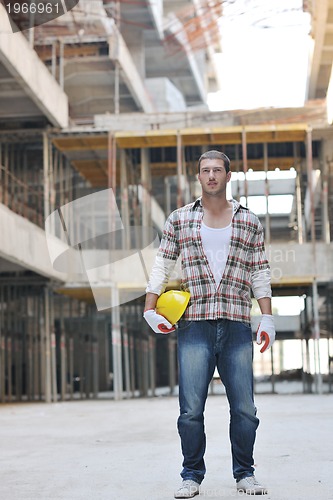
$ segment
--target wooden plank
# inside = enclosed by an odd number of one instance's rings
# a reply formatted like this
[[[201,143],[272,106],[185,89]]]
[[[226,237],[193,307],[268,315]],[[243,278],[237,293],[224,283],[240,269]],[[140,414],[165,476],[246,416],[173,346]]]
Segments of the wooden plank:
[[[81,136],[77,135],[68,137],[54,138],[52,141],[56,148],[65,153],[72,151],[83,151],[98,150],[102,149],[103,150],[107,149],[108,146],[107,135],[91,135]]]
[[[64,55],[65,59],[76,57],[80,57],[99,56],[99,50],[103,45],[102,43],[98,44],[95,43],[91,44],[81,44],[79,45],[75,44],[71,45],[65,44],[64,49]],[[34,49],[35,49],[38,54],[39,58],[44,61],[52,60],[52,45],[42,46],[35,45]],[[59,45],[57,45],[56,50],[56,55],[59,56]]]
[[[64,288],[57,288],[54,292],[61,294],[80,300],[82,300],[89,303],[94,303],[94,297],[92,291],[90,287],[78,287],[68,288],[62,287]]]
[[[266,143],[304,141],[307,128],[306,124],[287,124],[283,125],[276,125],[236,127],[187,128],[179,131],[182,138],[182,144],[186,146],[222,144],[241,144],[242,140],[242,131],[246,130],[247,143]],[[115,133],[116,142],[118,147],[131,149],[136,148],[159,147],[176,147],[177,143],[177,135],[178,131],[175,129],[167,129],[163,130],[133,131],[120,131]],[[53,143],[57,149],[65,153],[73,151],[107,150],[108,146],[107,133],[102,133],[97,135],[93,134],[75,135],[58,137],[53,139]]]

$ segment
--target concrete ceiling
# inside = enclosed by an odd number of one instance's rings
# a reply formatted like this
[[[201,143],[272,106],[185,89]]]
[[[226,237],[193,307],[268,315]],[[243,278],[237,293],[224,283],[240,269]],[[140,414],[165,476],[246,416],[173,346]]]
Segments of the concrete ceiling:
[[[144,30],[150,30],[154,29],[154,25],[150,16],[146,2],[138,2],[135,4],[131,3],[121,2],[120,7],[120,25],[131,25],[135,27],[139,27]]]
[[[23,267],[17,264],[11,262],[1,257],[0,258],[0,273],[22,272],[27,270]]]
[[[168,43],[164,43],[157,39],[150,31],[145,34],[145,56],[146,78],[158,78],[165,77],[169,78],[174,85],[180,90],[184,97],[187,106],[196,106],[205,104],[205,97],[202,87],[202,81],[197,79],[193,73],[193,68],[192,64],[197,65],[193,55],[192,56],[192,61],[182,45],[174,38],[168,40]]]
[[[52,41],[57,40],[57,33],[61,29],[65,36],[73,35],[68,28],[74,29],[77,40],[65,45],[64,89],[69,101],[71,118],[85,119],[97,114],[115,113],[115,60],[112,53],[115,40],[106,37],[105,23],[101,16],[90,22],[92,34],[87,31],[86,18],[84,22],[78,17],[73,24],[72,14],[67,18],[63,15],[60,24],[53,23],[50,27],[46,25],[36,29],[36,48],[43,61],[50,69],[52,54],[50,49]],[[204,105],[203,94],[201,84],[193,70],[196,56],[190,58],[176,37],[167,37],[167,43],[162,41],[149,2],[132,4],[121,2],[121,28],[125,42],[132,50],[133,42],[129,34],[133,30],[141,30],[145,68],[141,71],[138,67],[136,55],[131,52],[132,62],[139,71],[133,80],[137,80],[139,75],[143,86],[145,78],[167,77],[182,93],[188,106]],[[5,63],[0,44],[0,117],[3,127],[17,124],[21,127],[31,123],[35,126],[44,126],[48,122],[56,125],[59,120],[54,110],[46,110],[38,100],[39,96],[17,72]],[[314,44],[308,83],[308,99],[325,98],[330,78],[333,58],[333,0],[322,0],[312,3],[312,33]],[[119,80],[119,112],[123,113],[143,111],[140,105],[139,92],[130,86],[130,72],[125,75],[125,64],[120,69]],[[102,9],[109,23],[113,20],[107,17],[108,9]],[[82,28],[87,32],[82,36],[76,33]],[[44,47],[48,47],[48,54],[43,56]],[[172,3],[173,8],[185,3]],[[27,42],[24,49],[28,51]],[[95,35],[99,30],[100,36]]]
[[[46,121],[42,112],[24,90],[22,86],[9,71],[5,68],[3,64],[0,64],[0,120],[6,122],[7,126],[9,122],[13,123],[17,121],[24,122],[45,123]]]
[[[115,63],[108,57],[100,56],[81,59],[77,58],[68,59],[65,64],[65,69],[64,88],[70,103],[70,114],[72,118],[85,117],[90,117],[97,113],[115,113],[115,81],[114,77],[115,69]],[[120,113],[139,109],[135,101],[123,79],[121,77],[119,88],[119,97]]]
[[[169,33],[163,34],[162,23],[162,2],[148,0],[144,2],[120,2],[118,14],[115,3],[96,0],[90,10],[90,3],[85,1],[80,2],[80,6],[53,22],[38,27],[35,31],[35,43],[39,55],[51,71],[56,57],[57,64],[56,75],[60,81],[60,58],[64,59],[64,89],[69,98],[70,116],[78,123],[84,123],[95,114],[116,112],[118,101],[120,113],[143,111],[148,114],[154,111],[151,100],[145,88],[145,78],[169,78],[184,96],[187,106],[205,105],[204,76],[201,71],[197,54],[189,53],[184,47],[181,40]],[[117,64],[119,69],[119,100],[117,101],[117,77],[116,72]],[[59,33],[64,44],[61,57],[59,45]],[[87,8],[87,16],[82,15]],[[52,45],[55,52],[52,55]]]
[[[1,128],[27,127],[32,126],[44,126],[49,123],[58,127],[66,127],[68,123],[68,101],[66,95],[38,57],[23,34],[20,32],[13,34],[10,22],[4,6],[0,3],[0,110]]]

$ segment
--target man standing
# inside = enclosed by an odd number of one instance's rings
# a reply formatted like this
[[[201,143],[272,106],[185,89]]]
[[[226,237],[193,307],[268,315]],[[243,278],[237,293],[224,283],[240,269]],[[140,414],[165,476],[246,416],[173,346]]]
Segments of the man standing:
[[[229,158],[222,152],[212,150],[203,154],[198,161],[198,177],[202,190],[201,198],[172,212],[166,221],[160,246],[151,274],[147,290],[144,318],[155,332],[161,332],[161,323],[166,333],[176,329],[164,317],[156,313],[155,308],[158,297],[164,291],[177,258],[181,257],[182,287],[190,291],[191,297],[189,304],[177,328],[179,372],[179,395],[180,413],[178,424],[183,456],[182,484],[175,494],[175,498],[192,498],[199,493],[199,487],[206,472],[204,458],[206,439],[204,427],[204,411],[209,385],[216,367],[225,387],[230,409],[230,435],[233,473],[238,491],[250,494],[266,494],[267,490],[254,477],[253,451],[258,423],[253,394],[253,346],[250,320],[251,300],[251,289],[260,306],[262,317],[257,334],[257,343],[260,344],[265,333],[267,349],[276,340],[271,305],[270,271],[265,251],[262,225],[254,214],[234,200],[229,201],[226,197],[226,187],[231,177]]]

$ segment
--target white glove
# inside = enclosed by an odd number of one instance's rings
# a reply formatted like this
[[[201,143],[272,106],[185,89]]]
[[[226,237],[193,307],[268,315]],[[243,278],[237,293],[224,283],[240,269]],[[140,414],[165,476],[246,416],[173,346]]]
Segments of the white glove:
[[[265,342],[263,346],[260,350],[262,354],[266,349],[270,348],[275,340],[276,333],[275,331],[274,320],[273,315],[263,314],[262,318],[257,330],[257,336],[256,340],[257,344],[261,344],[264,338]]]
[[[173,331],[175,331],[176,328],[168,321],[163,316],[159,314],[153,309],[149,309],[144,312],[143,316],[146,321],[155,333],[160,333],[167,334]]]

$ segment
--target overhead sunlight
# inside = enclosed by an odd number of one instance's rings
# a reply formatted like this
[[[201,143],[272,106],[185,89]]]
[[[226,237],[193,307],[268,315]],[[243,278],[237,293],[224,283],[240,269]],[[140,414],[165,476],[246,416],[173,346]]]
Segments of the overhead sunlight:
[[[220,69],[221,91],[209,94],[208,104],[211,111],[238,109],[248,109],[262,107],[286,107],[303,106],[305,97],[310,43],[309,31],[310,27],[310,16],[302,11],[302,0],[238,0],[234,2],[225,1],[224,14],[221,20],[222,54],[217,55],[217,65]]]

